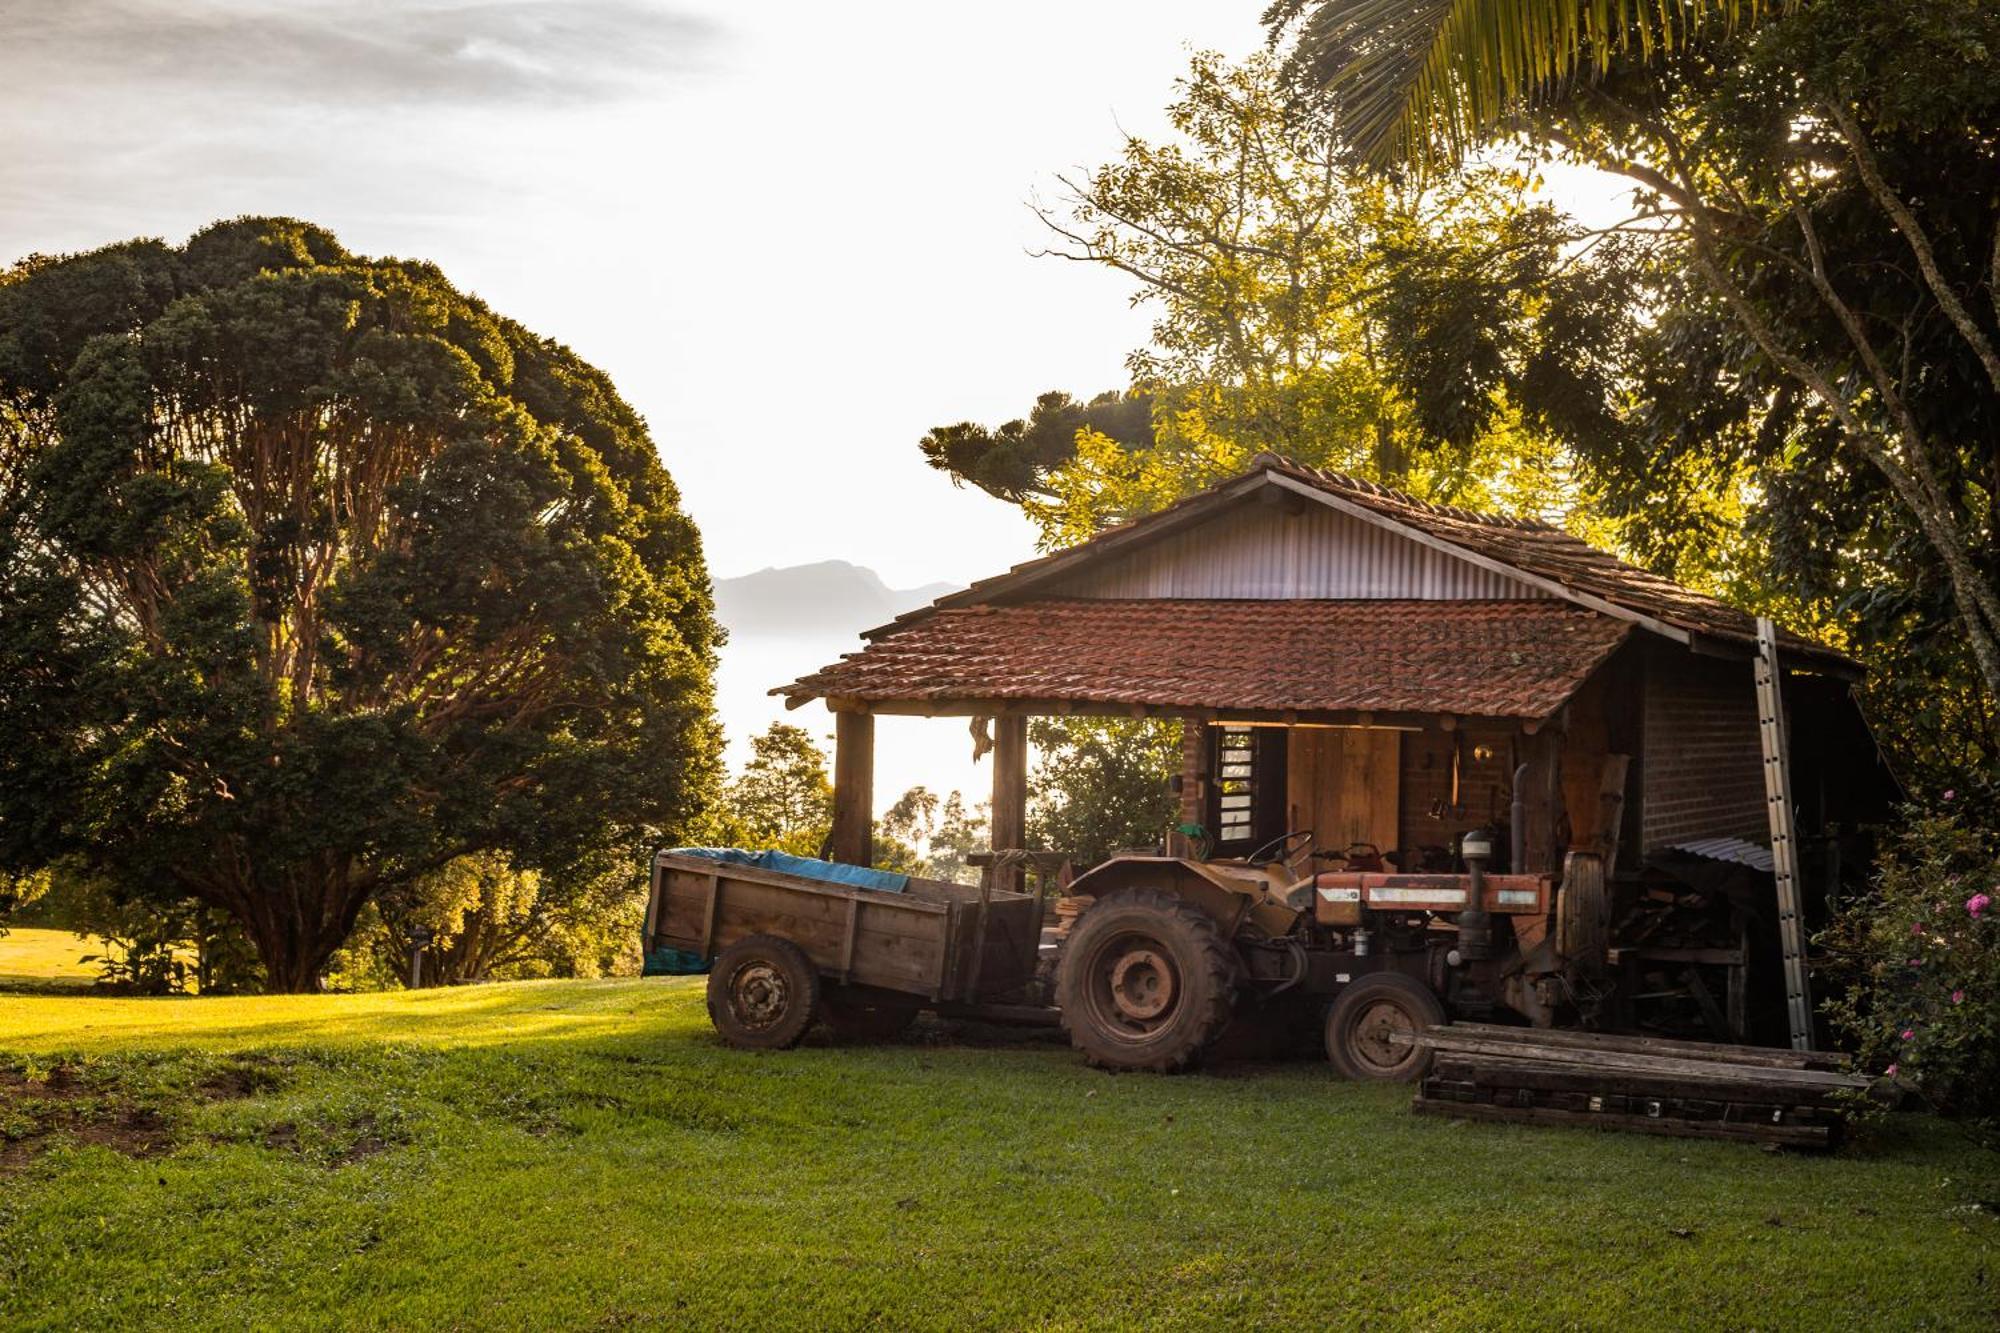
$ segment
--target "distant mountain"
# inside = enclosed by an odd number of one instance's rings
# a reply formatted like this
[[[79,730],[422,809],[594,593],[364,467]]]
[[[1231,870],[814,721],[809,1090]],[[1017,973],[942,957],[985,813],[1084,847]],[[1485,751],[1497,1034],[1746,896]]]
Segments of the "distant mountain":
[[[890,589],[874,571],[845,561],[831,560],[817,563],[764,570],[734,578],[717,580],[714,586],[718,618],[736,637],[763,636],[852,635],[884,623],[957,589],[958,585],[938,582],[911,589]]]

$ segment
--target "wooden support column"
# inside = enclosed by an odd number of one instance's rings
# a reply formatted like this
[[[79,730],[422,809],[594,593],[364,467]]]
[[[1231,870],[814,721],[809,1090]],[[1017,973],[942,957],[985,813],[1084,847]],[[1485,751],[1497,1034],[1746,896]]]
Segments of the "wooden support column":
[[[836,749],[834,765],[834,813],[831,837],[831,860],[862,866],[872,865],[872,833],[874,716],[865,712],[836,711]]]
[[[1024,848],[1026,839],[1027,753],[1027,718],[1021,715],[1003,715],[995,718],[993,725],[993,766],[990,824],[992,850],[999,851]],[[1019,893],[1024,883],[1022,869],[1017,865],[993,868],[994,888]]]
[[[1183,718],[1183,729],[1178,799],[1178,823],[1186,825],[1203,825],[1206,820],[1208,745],[1207,725],[1200,717]],[[1192,839],[1174,830],[1165,840],[1169,856],[1194,857],[1197,850]]]

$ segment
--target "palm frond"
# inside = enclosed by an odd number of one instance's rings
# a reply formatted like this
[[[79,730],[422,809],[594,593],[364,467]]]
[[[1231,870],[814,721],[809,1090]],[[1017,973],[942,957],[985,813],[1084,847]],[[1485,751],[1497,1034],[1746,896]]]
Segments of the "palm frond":
[[[1440,150],[1457,156],[1511,111],[1568,85],[1581,73],[1600,76],[1615,59],[1634,53],[1647,62],[1709,35],[1725,33],[1799,0],[1318,0],[1277,0],[1264,16],[1275,36],[1288,27],[1296,30],[1291,64],[1295,79],[1332,100],[1343,138],[1372,160],[1418,162]]]

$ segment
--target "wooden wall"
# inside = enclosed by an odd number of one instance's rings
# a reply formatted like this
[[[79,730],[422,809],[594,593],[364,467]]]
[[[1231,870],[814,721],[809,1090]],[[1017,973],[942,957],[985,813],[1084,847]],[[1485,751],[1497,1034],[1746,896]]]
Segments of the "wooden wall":
[[[1396,845],[1401,781],[1400,762],[1402,731],[1301,727],[1288,732],[1287,778],[1288,822],[1293,829],[1313,829],[1317,850],[1339,850],[1354,842],[1367,842],[1386,852]]]

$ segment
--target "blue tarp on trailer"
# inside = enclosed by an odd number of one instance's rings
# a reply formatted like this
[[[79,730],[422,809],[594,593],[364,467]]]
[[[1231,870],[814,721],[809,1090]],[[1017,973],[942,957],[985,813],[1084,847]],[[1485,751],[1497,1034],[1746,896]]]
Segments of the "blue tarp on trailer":
[[[669,854],[707,859],[725,863],[746,865],[836,884],[894,893],[905,890],[909,880],[904,874],[798,856],[774,850],[754,851],[737,848],[684,847],[668,849]],[[674,948],[664,948],[645,952],[642,975],[698,975],[708,972],[710,963],[696,952]]]
[[[902,892],[908,885],[908,875],[877,869],[798,856],[775,850],[753,851],[736,848],[710,848],[689,847],[669,849],[669,854],[702,858],[736,864],[743,864],[827,882],[887,892]]]

